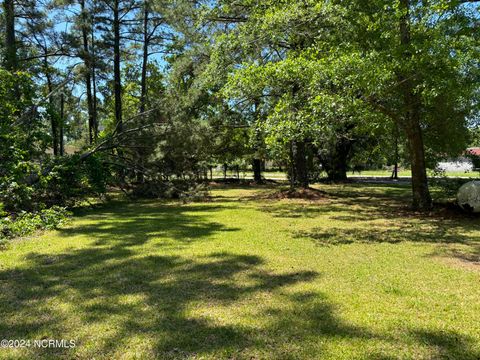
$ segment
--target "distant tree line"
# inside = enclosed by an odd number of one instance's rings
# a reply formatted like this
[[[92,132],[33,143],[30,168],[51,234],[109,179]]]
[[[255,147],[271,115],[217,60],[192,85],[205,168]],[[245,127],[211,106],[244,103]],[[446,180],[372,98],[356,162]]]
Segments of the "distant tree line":
[[[208,177],[213,165],[248,163],[255,181],[262,182],[263,162],[273,159],[285,165],[292,187],[307,187],[325,173],[330,181],[345,181],[348,169],[377,164],[404,164],[412,169],[412,201],[417,209],[432,208],[426,169],[434,168],[439,159],[460,154],[472,140],[479,118],[479,1],[453,0],[416,1],[412,0],[295,1],[287,0],[75,0],[3,0],[0,24],[2,31],[0,82],[0,201],[7,211],[33,210],[70,201],[87,194],[102,194],[112,185],[138,195],[163,196],[185,192]]]

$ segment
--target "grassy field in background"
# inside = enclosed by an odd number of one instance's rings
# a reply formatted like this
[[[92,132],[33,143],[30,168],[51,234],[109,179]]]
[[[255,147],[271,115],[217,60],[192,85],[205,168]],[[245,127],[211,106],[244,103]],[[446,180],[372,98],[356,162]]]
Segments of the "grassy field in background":
[[[262,177],[263,175],[266,179],[267,178],[287,179],[287,176],[285,172],[275,171],[265,171],[267,172],[262,172]],[[253,175],[252,171],[240,171],[239,174],[241,179],[252,179]],[[222,178],[225,176],[224,175],[223,171],[213,171],[213,174],[212,172],[214,178]],[[238,174],[234,171],[227,171],[227,177],[230,178],[236,178]]]
[[[367,170],[363,171],[354,173],[350,171],[346,174],[350,177],[390,177],[393,171],[387,170]],[[476,171],[465,172],[463,171],[449,171],[445,173],[445,176],[453,178],[480,178],[480,173]],[[268,179],[279,179],[277,180],[287,179],[287,176],[285,172],[275,171],[267,171],[262,173],[263,176]],[[250,179],[253,177],[252,172],[240,171],[240,179]],[[411,177],[411,170],[399,170],[399,177]],[[224,175],[222,171],[214,171],[212,175],[216,178],[223,178]],[[232,178],[237,178],[237,173],[232,171],[227,171],[227,177]],[[433,171],[429,171],[428,175],[432,177],[437,176]]]
[[[312,200],[282,198],[275,187],[215,187],[209,201],[188,204],[160,201],[114,202],[96,209],[79,211],[69,227],[36,237],[13,241],[0,255],[0,336],[7,339],[72,339],[76,341],[75,349],[0,349],[0,358],[21,359],[45,358],[106,359],[416,359],[480,359],[480,220],[441,211],[432,214],[415,214],[408,211],[409,191],[408,187],[349,184],[317,187],[320,191]]]
[[[476,171],[465,172],[463,171],[446,171],[445,176],[454,178],[457,177],[480,178],[480,173]],[[367,170],[360,173],[361,176],[371,176],[390,177],[392,173],[390,170]],[[400,177],[411,177],[411,170],[402,170],[398,172]],[[432,171],[429,171],[428,174],[430,176],[439,176]],[[352,174],[350,171],[349,175],[351,176]],[[356,172],[355,175],[359,175]]]

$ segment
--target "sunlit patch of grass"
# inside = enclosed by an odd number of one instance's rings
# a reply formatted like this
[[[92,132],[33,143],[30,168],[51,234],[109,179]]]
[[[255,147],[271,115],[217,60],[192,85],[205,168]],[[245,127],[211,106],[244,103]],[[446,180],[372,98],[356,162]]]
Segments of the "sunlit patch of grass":
[[[364,359],[478,359],[480,355],[480,295],[478,263],[480,255],[480,224],[477,218],[413,213],[408,209],[409,189],[404,186],[348,184],[317,186],[325,197],[313,199],[276,198],[269,195],[280,190],[271,185],[258,187],[215,187],[210,201],[188,204],[160,201],[114,202],[93,210],[81,210],[69,227],[28,240],[11,243],[0,255],[0,339],[76,339],[75,349],[0,349],[0,358],[60,357],[86,359],[139,358],[146,359],[289,358]]]

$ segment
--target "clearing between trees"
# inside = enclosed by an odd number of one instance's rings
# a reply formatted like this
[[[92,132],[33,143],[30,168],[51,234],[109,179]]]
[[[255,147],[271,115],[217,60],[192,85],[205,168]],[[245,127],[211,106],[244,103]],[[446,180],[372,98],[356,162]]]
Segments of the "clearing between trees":
[[[179,201],[115,201],[94,209],[78,211],[71,224],[59,230],[24,240],[11,241],[0,253],[0,334],[9,339],[73,339],[77,345],[72,349],[39,348],[0,349],[0,358],[64,357],[82,359],[143,358],[248,359],[315,358],[338,359],[474,359],[480,358],[480,286],[480,225],[477,218],[460,217],[447,208],[428,214],[408,211],[410,196],[409,187],[398,185],[316,185],[321,195],[308,200],[276,196],[282,189],[275,185],[252,187],[233,185],[216,186],[207,201],[186,204]]]

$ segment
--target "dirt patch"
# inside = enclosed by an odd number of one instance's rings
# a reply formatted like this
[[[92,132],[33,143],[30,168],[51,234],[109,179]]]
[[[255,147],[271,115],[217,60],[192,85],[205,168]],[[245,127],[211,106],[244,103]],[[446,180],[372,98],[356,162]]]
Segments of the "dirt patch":
[[[399,202],[397,208],[396,206],[395,212],[390,212],[391,215],[398,218],[411,218],[428,219],[446,221],[450,220],[455,221],[475,221],[480,220],[480,214],[469,213],[462,209],[454,202],[449,202],[435,203],[432,209],[428,211],[420,211],[413,209],[411,205]],[[382,215],[388,217],[387,213]],[[390,199],[393,204],[394,199]]]
[[[428,214],[432,217],[436,217],[444,219],[455,219],[453,220],[466,219],[476,220],[480,219],[480,214],[471,213],[464,210],[459,207],[456,203],[452,202],[445,203],[434,203],[434,209]]]

